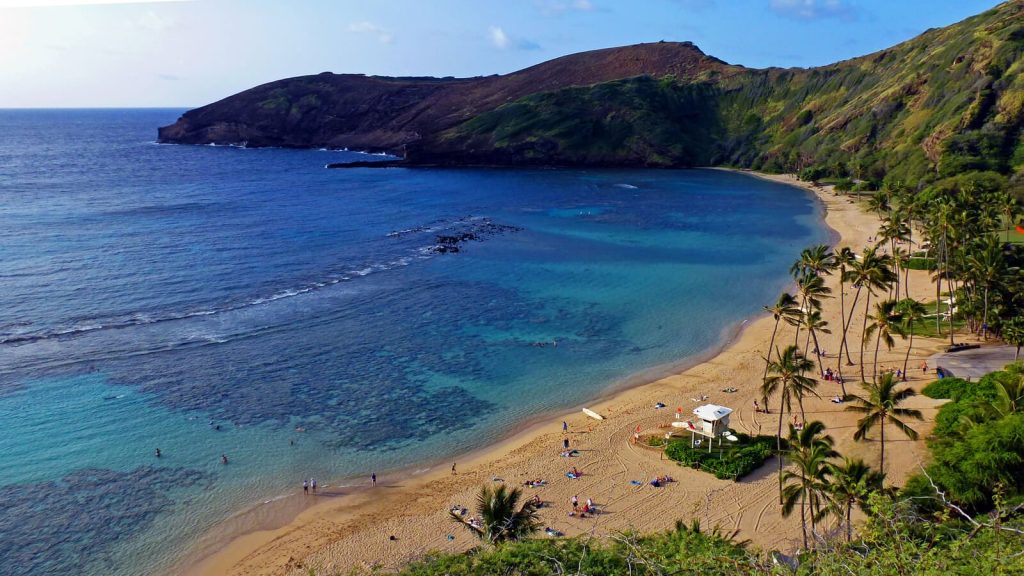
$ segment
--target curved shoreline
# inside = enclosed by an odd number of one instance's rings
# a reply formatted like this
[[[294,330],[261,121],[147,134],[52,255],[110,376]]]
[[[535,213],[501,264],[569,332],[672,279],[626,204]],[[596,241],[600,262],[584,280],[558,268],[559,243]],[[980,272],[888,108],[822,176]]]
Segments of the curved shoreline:
[[[496,441],[444,458],[436,458],[378,474],[378,483],[385,484],[397,478],[414,477],[417,482],[424,482],[445,476],[447,461],[454,460],[460,468],[473,466],[485,462],[506,451],[536,439],[542,428],[579,414],[584,407],[606,404],[636,389],[654,384],[666,378],[685,372],[714,359],[734,345],[751,325],[766,314],[762,312],[725,326],[717,342],[710,348],[681,360],[664,363],[638,371],[613,382],[598,391],[596,396],[576,406],[549,410],[534,414],[500,434]],[[173,574],[195,575],[227,573],[221,570],[228,567],[218,560],[233,546],[258,534],[277,531],[308,516],[312,516],[340,504],[331,500],[343,497],[367,497],[370,486],[354,477],[345,477],[323,486],[320,492],[326,501],[313,501],[296,492],[279,495],[263,502],[250,505],[220,522],[193,544],[186,556],[164,573]],[[339,505],[364,506],[362,498]],[[820,216],[823,221],[826,208],[818,201],[822,210]],[[836,236],[837,232],[826,224],[827,231]],[[232,525],[245,523],[238,527]]]
[[[496,476],[492,472],[521,461],[521,466],[511,466],[513,474],[536,462],[543,450],[549,451],[551,431],[563,420],[570,421],[575,435],[587,436],[597,427],[608,429],[610,423],[596,423],[579,415],[579,406],[571,410],[558,410],[534,416],[506,438],[457,457],[460,474],[454,477],[437,461],[416,473],[408,469],[380,478],[391,490],[350,487],[328,495],[345,495],[343,503],[330,499],[297,509],[286,518],[279,518],[279,525],[253,530],[232,538],[204,537],[183,565],[185,574],[279,574],[302,569],[340,554],[330,548],[359,547],[361,539],[385,540],[379,524],[419,529],[426,523],[443,530],[430,510],[443,509],[445,502],[458,501],[476,486]],[[715,369],[716,365],[728,365],[738,357],[759,357],[756,348],[769,321],[766,315],[760,314],[726,328],[718,345],[685,361],[654,367],[612,384],[588,404],[614,420],[650,405],[646,400],[655,392],[664,395],[665,388],[676,388],[684,397],[698,390],[691,382],[677,382]],[[821,210],[819,216],[832,235],[832,243],[857,243],[871,232],[851,227],[850,222],[837,222],[822,191],[787,176],[774,176],[742,171],[746,175],[797,187],[814,195]],[[417,543],[392,545],[393,552],[384,552],[394,565],[429,550],[455,550],[466,543],[416,545]],[[369,552],[366,559],[351,558],[348,565],[367,565],[374,554]],[[740,413],[734,426],[753,431]],[[436,537],[429,533],[421,538],[426,543]],[[611,456],[617,457],[616,448],[610,448]],[[329,568],[337,568],[339,563],[332,561]],[[716,485],[714,491],[726,489]],[[216,550],[212,555],[202,552]]]

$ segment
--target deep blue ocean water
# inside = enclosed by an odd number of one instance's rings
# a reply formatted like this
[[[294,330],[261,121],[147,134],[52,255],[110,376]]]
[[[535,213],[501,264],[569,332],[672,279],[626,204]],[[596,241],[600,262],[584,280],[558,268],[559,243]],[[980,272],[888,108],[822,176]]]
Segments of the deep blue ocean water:
[[[238,510],[301,488],[303,477],[335,484],[383,471],[429,463],[495,441],[535,414],[579,405],[639,371],[705,353],[788,284],[786,269],[804,246],[828,239],[814,200],[800,190],[736,174],[713,171],[323,169],[325,163],[366,158],[350,152],[156,145],[155,127],[173,122],[181,110],[0,111],[0,555],[3,574],[140,574],[165,568],[203,533]],[[438,254],[436,237],[465,235],[458,253]]]

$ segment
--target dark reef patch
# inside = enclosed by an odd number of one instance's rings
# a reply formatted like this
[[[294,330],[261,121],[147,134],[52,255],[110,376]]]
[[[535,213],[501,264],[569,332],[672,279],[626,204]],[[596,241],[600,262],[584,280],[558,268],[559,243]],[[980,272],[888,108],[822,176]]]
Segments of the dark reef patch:
[[[207,474],[194,470],[144,466],[125,472],[102,469],[82,469],[67,475],[60,480],[40,483],[0,486],[0,557],[3,563],[0,572],[7,576],[34,576],[42,574],[69,574],[84,573],[87,566],[101,568],[109,559],[110,550],[121,541],[139,532],[154,521],[157,515],[175,506],[176,502],[167,494],[171,489],[193,486],[211,480]]]

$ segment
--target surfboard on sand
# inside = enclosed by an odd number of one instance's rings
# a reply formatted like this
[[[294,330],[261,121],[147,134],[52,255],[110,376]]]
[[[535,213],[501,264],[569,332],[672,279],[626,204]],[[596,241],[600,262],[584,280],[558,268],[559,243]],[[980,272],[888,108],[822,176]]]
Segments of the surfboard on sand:
[[[605,418],[598,413],[588,408],[582,408],[582,412],[588,416],[597,420],[602,420]]]

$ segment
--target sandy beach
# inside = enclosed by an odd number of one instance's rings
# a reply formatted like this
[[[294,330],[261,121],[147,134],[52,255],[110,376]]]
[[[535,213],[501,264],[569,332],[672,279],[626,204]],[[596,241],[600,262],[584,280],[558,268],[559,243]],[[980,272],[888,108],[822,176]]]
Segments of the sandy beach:
[[[232,521],[212,532],[197,548],[183,571],[188,574],[283,575],[342,573],[353,567],[395,568],[430,551],[462,551],[476,544],[472,534],[450,521],[447,510],[456,503],[471,508],[480,485],[500,480],[521,487],[527,480],[545,479],[546,486],[524,489],[526,498],[537,495],[549,505],[541,509],[543,524],[571,536],[586,534],[599,537],[627,530],[650,532],[672,528],[676,521],[699,518],[702,526],[738,531],[736,537],[762,549],[795,549],[800,536],[799,517],[781,518],[774,459],[739,482],[724,481],[661,458],[661,452],[632,443],[634,429],[657,434],[680,407],[687,418],[695,407],[709,402],[733,407],[732,428],[746,433],[774,435],[778,415],[754,412],[774,320],[766,315],[747,321],[741,331],[716,355],[680,373],[622,391],[587,406],[606,417],[602,422],[589,418],[577,409],[538,421],[503,442],[457,459],[457,474],[452,474],[450,461],[422,473],[380,477],[377,486],[329,487],[314,498],[299,496],[264,513],[257,509],[246,513],[243,524],[258,529],[224,543],[224,534],[232,531]],[[858,252],[877,231],[877,216],[863,210],[850,199],[785,176],[758,175],[816,193],[826,211],[826,223],[838,234],[837,246],[849,246]],[[821,398],[806,402],[807,420],[823,420],[842,454],[862,457],[877,466],[878,443],[852,441],[856,417],[828,399],[840,392],[838,383],[822,381],[818,389]],[[888,435],[886,470],[890,482],[898,485],[916,469],[926,451],[923,440],[914,442],[895,433]],[[836,369],[840,338],[838,277],[826,277],[835,297],[826,301],[823,314],[833,332],[820,338],[825,365]],[[939,350],[944,342],[915,337],[910,362],[910,385],[918,390],[934,376],[919,369],[922,360]],[[909,404],[923,412],[927,421],[913,424],[924,439],[939,402],[918,395]],[[571,496],[593,500],[603,513],[583,519],[568,516]],[[925,272],[911,271],[910,294],[921,301],[935,298]],[[898,339],[894,350],[880,352],[880,366],[902,366],[907,342]],[[860,302],[848,337],[856,362],[863,306]],[[844,367],[849,393],[859,393],[856,367]],[[652,477],[669,473],[676,481],[658,489],[647,483]],[[572,459],[559,456],[565,437],[580,454]],[[784,343],[793,338],[792,328],[780,326],[778,340]],[[578,480],[564,476],[573,466],[584,473]],[[847,285],[847,306],[854,291]],[[562,421],[568,423],[568,434],[562,432]]]

